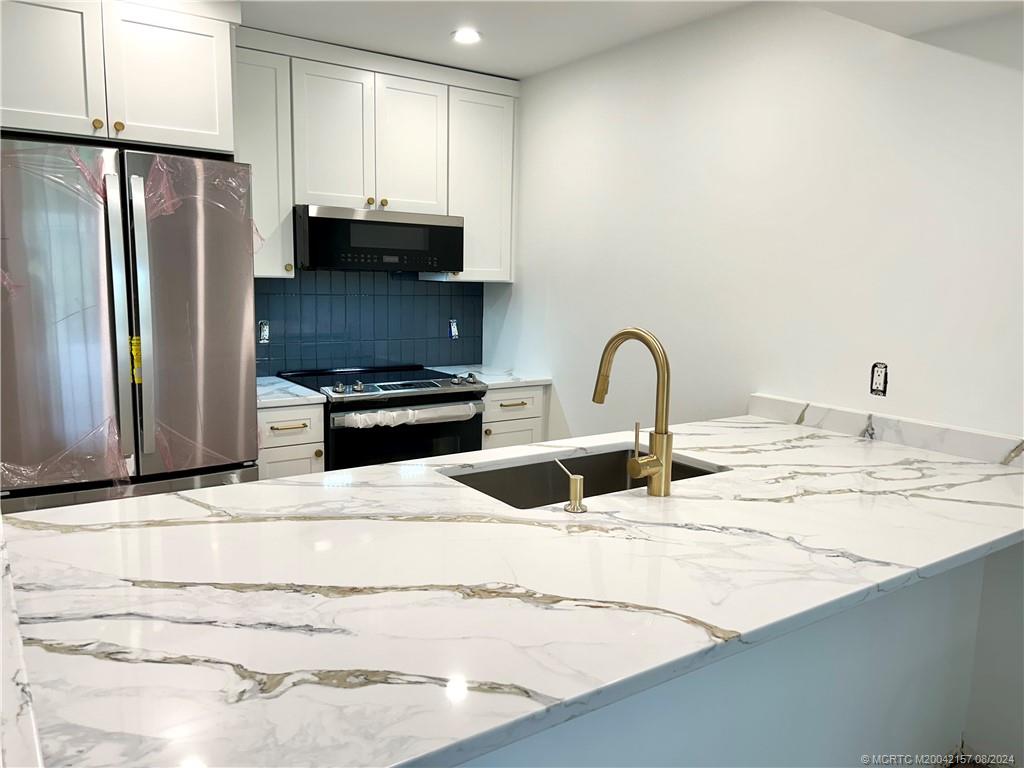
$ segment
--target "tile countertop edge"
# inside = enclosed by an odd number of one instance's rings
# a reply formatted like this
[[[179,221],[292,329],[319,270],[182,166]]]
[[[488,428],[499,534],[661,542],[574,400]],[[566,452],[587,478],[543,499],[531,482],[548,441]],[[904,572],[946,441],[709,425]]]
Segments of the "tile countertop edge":
[[[676,635],[653,630],[646,643],[665,648],[660,657],[638,655],[635,667],[608,668],[605,682],[578,683],[561,698],[492,724],[470,719],[456,739],[438,748],[436,736],[417,744],[398,739],[392,752],[382,744],[378,762],[415,765],[462,762],[839,613],[1023,541],[1021,522],[1010,514],[1021,509],[1020,472],[1005,466],[949,460],[951,456],[749,416],[672,426],[677,438],[676,454],[730,466],[733,470],[694,481],[676,496],[653,500],[637,491],[593,497],[590,523],[605,526],[603,546],[611,557],[620,538],[609,525],[637,534],[656,527],[654,545],[713,552],[730,543],[720,537],[756,535],[755,562],[782,566],[820,586],[835,583],[837,588],[808,595],[753,581],[729,592],[739,602],[712,612],[714,579],[694,584],[684,603],[650,604],[651,609],[681,611],[729,629],[730,637],[711,636],[682,647],[663,645]],[[503,520],[543,531],[570,524],[553,509],[517,511],[498,508],[453,482],[417,486],[425,471],[450,478],[454,470],[516,464],[542,455],[598,452],[628,441],[629,433],[621,432],[463,455],[464,467],[446,457],[344,471],[365,477],[342,516],[360,516],[358,489],[376,486],[385,494],[407,485],[422,489],[408,499],[420,505],[446,502],[453,520],[485,508]],[[275,507],[275,485],[290,504],[306,485],[309,506],[337,491],[329,479],[344,473],[302,477],[303,483],[266,482],[168,495],[168,505],[195,499],[241,510],[250,489],[263,510]],[[634,600],[628,579],[612,593],[566,591],[556,572],[538,571],[521,576],[526,588],[576,601]],[[182,511],[134,510],[134,500],[75,507],[82,522],[125,521],[134,515],[170,520]],[[38,534],[31,531],[33,519],[46,526],[46,512],[11,516],[29,523],[9,540],[13,551],[27,546],[21,566],[31,566],[31,545]],[[398,518],[382,543],[399,546],[430,532]],[[901,529],[929,531],[929,536],[879,537],[874,526],[890,519],[899,510]],[[198,516],[199,532],[218,521],[207,517],[204,502],[185,514]],[[750,593],[766,587],[777,591],[773,605]],[[550,547],[570,540],[555,533],[543,539]],[[551,512],[550,525],[536,529],[534,519]],[[539,673],[522,655],[523,676]],[[763,521],[751,528],[741,528],[751,516]],[[735,571],[735,564],[725,563],[719,576]],[[887,507],[874,499],[891,499],[899,506]],[[766,509],[778,510],[769,521],[760,512]],[[988,492],[972,491],[983,478]],[[935,505],[954,505],[933,516]],[[221,529],[222,537],[244,529]],[[841,515],[825,514],[839,504]],[[475,670],[487,672],[486,660]]]
[[[453,366],[432,366],[435,370],[454,375],[459,375],[472,372],[492,389],[503,389],[507,388],[550,385],[552,381],[551,377],[545,374],[529,373],[508,368],[478,364],[473,365]]]
[[[256,377],[257,409],[309,405],[319,405],[326,402],[326,398],[323,394],[275,376]]]

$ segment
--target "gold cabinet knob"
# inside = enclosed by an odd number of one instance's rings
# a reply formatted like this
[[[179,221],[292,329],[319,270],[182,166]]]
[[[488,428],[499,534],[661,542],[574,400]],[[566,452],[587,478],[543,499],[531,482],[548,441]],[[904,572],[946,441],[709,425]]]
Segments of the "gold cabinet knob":
[[[292,263],[288,263],[284,265],[284,270],[287,272],[292,272],[294,268]]]
[[[376,199],[372,196],[368,196],[366,200],[366,205],[370,206],[374,205]]]
[[[386,208],[388,206],[388,202],[389,202],[387,198],[382,198],[380,202],[381,206]]]
[[[104,121],[98,118],[92,119],[92,127],[96,130],[101,130],[104,126]]]
[[[317,458],[321,458],[322,457],[324,453],[322,449],[316,449],[314,452],[314,456]]]
[[[484,431],[484,435],[487,436],[491,436],[493,432],[491,428],[486,428]]]
[[[116,132],[120,132],[124,130],[126,126],[122,121],[115,121],[113,125]]]

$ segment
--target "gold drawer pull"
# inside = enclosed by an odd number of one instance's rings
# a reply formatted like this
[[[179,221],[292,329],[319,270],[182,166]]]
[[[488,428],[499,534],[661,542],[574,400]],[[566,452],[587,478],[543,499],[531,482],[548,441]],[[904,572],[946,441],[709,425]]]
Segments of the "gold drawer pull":
[[[270,426],[270,431],[283,431],[299,429],[305,429],[309,428],[309,423],[300,423],[302,424],[297,424],[281,426],[275,425]]]
[[[528,405],[528,402],[524,400],[525,401],[521,401],[513,403],[504,403],[506,402],[499,403],[499,407],[503,408],[518,407],[523,407]]]
[[[486,428],[483,433],[487,436],[492,436],[493,432],[491,428]]]

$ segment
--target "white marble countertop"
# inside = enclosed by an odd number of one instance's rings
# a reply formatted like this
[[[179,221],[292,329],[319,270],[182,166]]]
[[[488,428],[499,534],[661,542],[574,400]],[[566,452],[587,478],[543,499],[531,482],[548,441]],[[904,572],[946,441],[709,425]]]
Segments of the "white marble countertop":
[[[551,385],[550,375],[530,373],[497,367],[477,365],[457,366],[430,366],[436,370],[454,375],[472,372],[492,389],[498,389],[527,386]]]
[[[314,404],[322,404],[327,400],[323,394],[274,376],[257,377],[256,381],[257,395],[257,409],[276,407],[295,406]]]
[[[631,444],[630,432],[6,516],[4,522],[27,668],[3,673],[28,675],[43,758],[51,765],[171,766],[189,762],[211,766],[380,765],[408,762],[454,764],[1022,540],[1022,470],[749,416],[674,426],[676,454],[731,467],[730,471],[674,482],[671,498],[648,497],[643,489],[587,498],[589,513],[569,516],[559,506],[517,510],[456,482],[448,473]]]

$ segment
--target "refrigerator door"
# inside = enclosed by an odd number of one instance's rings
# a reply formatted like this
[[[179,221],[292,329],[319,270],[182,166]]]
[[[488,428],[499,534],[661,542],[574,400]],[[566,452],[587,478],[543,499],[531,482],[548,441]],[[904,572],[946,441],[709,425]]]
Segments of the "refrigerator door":
[[[114,149],[5,139],[0,147],[0,348],[3,354],[0,369],[0,486],[4,491],[52,488],[72,484],[128,478],[133,447],[133,426],[130,373],[124,366],[129,356],[128,307],[125,297],[125,264],[119,215],[117,155]]]
[[[230,465],[255,460],[257,453],[252,236],[248,165],[170,155],[127,152],[125,158],[137,310],[137,334],[141,341],[139,466],[142,476]]]

